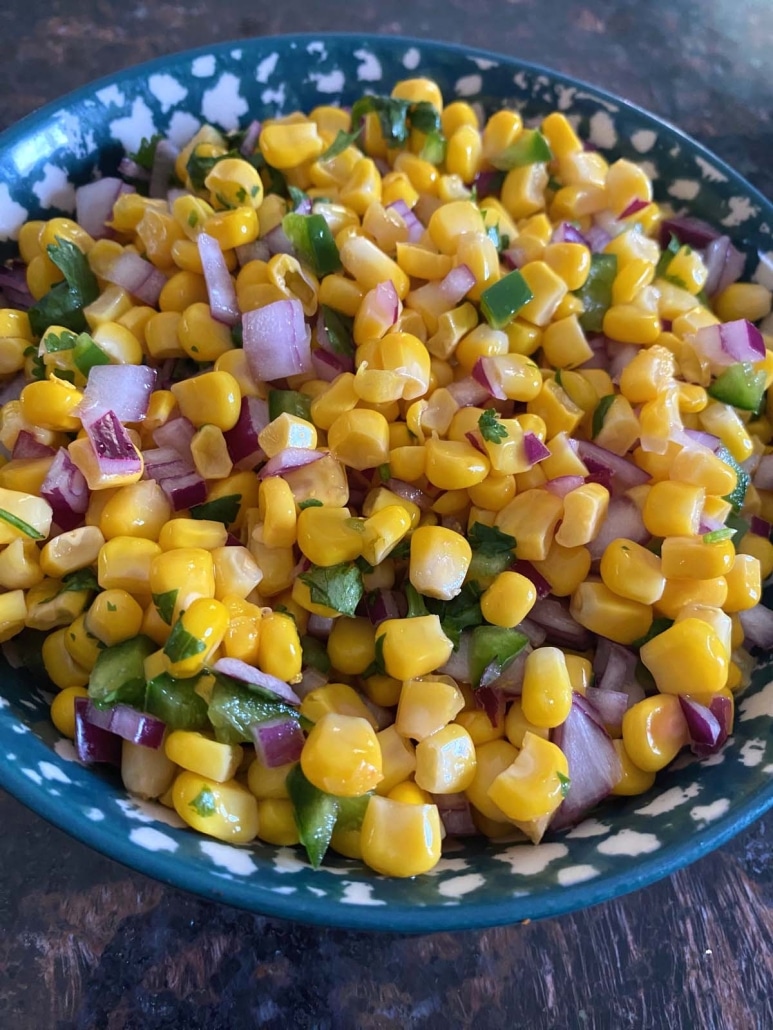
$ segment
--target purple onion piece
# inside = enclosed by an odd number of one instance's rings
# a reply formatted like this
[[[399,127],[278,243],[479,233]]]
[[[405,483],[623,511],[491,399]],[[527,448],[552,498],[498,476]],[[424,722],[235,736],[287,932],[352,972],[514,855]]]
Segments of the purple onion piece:
[[[258,723],[250,727],[258,760],[268,769],[299,761],[305,738],[299,724],[295,719],[279,717]]]
[[[288,684],[274,676],[263,672],[243,661],[233,658],[219,658],[212,667],[215,672],[220,672],[244,683],[248,686],[253,685],[272,692],[280,699],[295,705],[300,703],[300,699]]]
[[[85,715],[86,720],[93,725],[138,745],[153,749],[157,749],[162,745],[166,728],[165,722],[150,714],[141,712],[128,705],[119,703],[108,709],[99,709],[89,700]]]
[[[93,724],[87,718],[87,713],[90,703],[88,698],[80,697],[74,699],[75,719],[75,730],[74,743],[77,755],[80,761],[86,764],[105,763],[120,767],[122,747],[121,737]]]

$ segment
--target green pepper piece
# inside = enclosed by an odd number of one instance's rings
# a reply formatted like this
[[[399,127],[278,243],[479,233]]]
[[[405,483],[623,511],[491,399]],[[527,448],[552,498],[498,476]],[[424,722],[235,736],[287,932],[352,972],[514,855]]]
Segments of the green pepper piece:
[[[79,371],[86,377],[92,367],[99,365],[105,365],[110,363],[110,359],[107,353],[99,347],[88,333],[82,333],[77,337],[73,351],[73,362]]]
[[[498,330],[504,328],[515,316],[522,307],[532,299],[533,295],[526,281],[520,271],[516,269],[506,275],[483,291],[480,298],[480,308],[491,327]]]
[[[294,815],[301,842],[305,848],[313,868],[319,868],[330,842],[339,812],[339,798],[320,790],[307,779],[300,766],[296,765],[288,774],[286,784],[289,796],[294,808]]]
[[[342,267],[339,252],[330,229],[324,217],[318,214],[303,215],[291,211],[282,219],[282,227],[301,260],[307,264],[318,277],[336,272]]]
[[[502,171],[508,171],[514,168],[540,163],[544,163],[552,160],[552,154],[546,139],[538,130],[524,129],[513,144],[492,159],[492,163],[495,168]]]
[[[251,728],[255,724],[280,716],[302,720],[297,709],[288,704],[277,699],[267,691],[253,685],[243,685],[229,677],[218,675],[209,701],[208,716],[218,741],[230,744],[246,742],[253,743]]]
[[[750,475],[734,458],[724,446],[719,446],[716,450],[716,455],[736,472],[737,482],[735,489],[724,498],[732,505],[735,513],[740,512],[743,506],[746,494],[751,481]],[[732,516],[728,516],[726,524],[733,526]]]
[[[144,671],[144,663],[146,658],[157,649],[157,645],[147,636],[139,635],[101,651],[91,673],[88,689],[89,696],[96,708],[108,708],[119,702],[141,709],[145,699],[146,683]]]
[[[311,422],[311,398],[297,391],[292,390],[270,389],[268,393],[268,403],[269,419],[273,420],[283,413],[287,413]]]
[[[197,679],[179,680],[163,672],[147,683],[145,699],[145,710],[163,721],[170,730],[202,731],[209,728],[208,711],[207,703],[195,690]]]
[[[593,254],[587,279],[582,287],[574,293],[584,304],[584,311],[579,317],[580,324],[586,332],[601,332],[603,328],[603,318],[612,301],[612,284],[617,273],[617,256],[612,254]]]
[[[476,689],[481,685],[481,680],[484,674],[489,682],[498,677],[503,671],[528,643],[528,638],[518,630],[485,625],[473,628],[470,651],[470,673],[472,686]]]
[[[761,405],[765,390],[766,375],[764,371],[756,370],[751,362],[738,362],[727,367],[708,388],[707,393],[715,399],[746,411],[757,411]]]

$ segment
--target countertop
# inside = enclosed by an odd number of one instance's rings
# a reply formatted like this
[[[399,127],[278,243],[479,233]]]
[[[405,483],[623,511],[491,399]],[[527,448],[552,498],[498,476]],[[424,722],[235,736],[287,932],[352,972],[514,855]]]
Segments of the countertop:
[[[649,889],[585,911],[529,925],[413,937],[326,930],[252,915],[198,899],[135,874],[82,846],[0,792],[0,1026],[15,1030],[279,1029],[501,1028],[768,1030],[773,1026],[773,818],[765,817],[725,847]],[[767,195],[773,197],[773,20],[767,0],[689,0],[678,5],[662,0],[573,3],[569,0],[414,0],[410,3],[285,0],[281,5],[245,0],[135,3],[106,0],[11,0],[0,9],[4,56],[0,69],[0,129],[36,107],[100,75],[165,53],[222,40],[295,31],[346,30],[413,35],[487,47],[582,78],[650,109],[708,145]]]

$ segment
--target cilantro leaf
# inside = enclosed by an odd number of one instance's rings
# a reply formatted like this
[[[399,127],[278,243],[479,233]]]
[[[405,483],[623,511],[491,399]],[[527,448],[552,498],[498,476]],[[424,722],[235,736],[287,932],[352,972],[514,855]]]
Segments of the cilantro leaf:
[[[62,580],[62,586],[59,593],[71,591],[75,592],[84,590],[99,591],[100,587],[95,573],[89,568],[84,568],[65,575]]]
[[[679,252],[681,245],[677,237],[672,233],[667,247],[663,250],[656,266],[655,277],[660,278],[665,276],[668,268],[675,255]]]
[[[323,162],[331,160],[343,153],[348,147],[356,142],[361,132],[361,126],[354,131],[347,133],[342,130],[339,130],[333,142],[320,156],[317,160]]]
[[[46,379],[46,369],[43,357],[39,354],[38,349],[35,345],[29,345],[23,352],[24,358],[31,358],[31,364],[30,375],[33,380],[40,381]]]
[[[310,570],[301,574],[299,578],[309,586],[311,602],[324,605],[345,615],[354,616],[358,605],[364,593],[362,574],[355,564],[341,563],[330,567],[312,566]]]
[[[375,655],[374,659],[361,675],[365,679],[378,675],[386,675],[383,651],[384,650],[385,634],[380,635],[375,638]]]
[[[557,771],[557,775],[560,785],[560,790],[562,798],[565,799],[568,795],[571,786],[571,782],[570,778],[564,775],[559,771]]]
[[[320,507],[324,506],[322,501],[316,498],[309,498],[300,502],[298,505],[299,510],[304,510],[311,507]]]
[[[6,523],[32,540],[42,540],[46,537],[34,527],[11,512],[4,509],[0,509],[0,520]]]
[[[216,805],[215,796],[212,790],[208,787],[204,786],[199,793],[188,805],[201,817],[210,817],[216,813]]]
[[[179,591],[178,589],[173,589],[165,592],[152,594],[152,600],[160,616],[164,622],[171,626],[173,618],[174,607],[176,602]]]
[[[293,206],[294,210],[309,200],[308,194],[303,190],[297,187],[288,184],[287,187],[288,194]]]
[[[330,672],[331,664],[327,651],[323,643],[316,638],[309,635],[303,635],[300,639],[302,650],[302,661],[304,667],[309,666],[326,675]]]
[[[56,283],[28,312],[31,327],[34,334],[42,337],[48,327],[54,324],[62,326],[76,333],[87,331],[88,327],[83,311],[84,307],[96,300],[99,295],[99,288],[96,277],[89,266],[87,258],[75,244],[58,236],[55,243],[47,247],[48,256],[64,275],[64,282]]]
[[[426,616],[428,613],[424,598],[409,581],[405,583],[405,593],[408,604],[407,618],[412,618]]]
[[[502,440],[507,438],[507,429],[500,423],[498,413],[493,407],[483,412],[478,421],[478,425],[483,439],[494,444],[500,444]]]
[[[375,113],[378,117],[383,137],[388,147],[393,147],[406,142],[409,136],[408,113],[410,106],[410,102],[402,99],[366,94],[353,105],[351,118],[353,126],[360,126],[362,118],[369,113]]]
[[[209,520],[221,522],[227,526],[234,522],[238,513],[242,498],[242,494],[231,494],[192,507],[189,513],[191,518],[201,520]]]
[[[593,412],[592,425],[592,438],[597,437],[603,429],[604,421],[616,398],[616,394],[609,394],[602,397]]]
[[[430,613],[438,615],[441,622],[441,627],[456,649],[460,642],[462,631],[468,628],[481,626],[484,621],[480,605],[480,601],[483,591],[476,581],[470,581],[464,584],[460,593],[449,602],[431,598],[425,598],[426,605]]]
[[[43,342],[44,348],[47,353],[55,353],[66,350],[70,350],[74,348],[78,338],[75,333],[66,330],[58,334],[49,332],[45,336]]]
[[[162,133],[155,133],[149,138],[143,137],[137,152],[128,154],[129,159],[133,161],[146,171],[150,172],[153,166],[157,145],[163,138]]]
[[[178,618],[164,647],[164,653],[172,663],[176,663],[193,657],[206,649],[206,643],[193,635],[185,629],[181,618]]]
[[[495,526],[488,526],[483,523],[475,522],[468,532],[468,539],[473,551],[489,557],[505,553],[511,557],[516,546],[516,539],[512,536],[503,532]]]

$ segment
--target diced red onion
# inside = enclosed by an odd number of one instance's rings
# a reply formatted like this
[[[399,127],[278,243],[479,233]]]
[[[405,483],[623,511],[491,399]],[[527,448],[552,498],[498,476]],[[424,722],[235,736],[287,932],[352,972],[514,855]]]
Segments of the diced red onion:
[[[109,411],[113,412],[118,420],[124,423],[141,422],[146,416],[151,395],[156,386],[157,370],[144,365],[119,364],[115,365],[94,365],[90,370],[83,398],[77,410],[85,427]]]
[[[773,611],[759,603],[753,608],[739,612],[739,618],[745,634],[745,639],[750,645],[759,647],[768,651],[773,648]]]
[[[461,264],[451,269],[438,285],[441,294],[449,308],[459,304],[476,282],[475,275],[467,265]]]
[[[52,506],[54,522],[64,531],[68,531],[81,525],[90,500],[90,492],[83,474],[72,461],[67,448],[61,447],[56,453],[40,489],[40,495]]]
[[[277,677],[265,673],[243,661],[233,658],[219,658],[212,667],[215,672],[219,672],[250,685],[254,685],[272,692],[279,698],[291,704],[296,705],[300,703],[300,699],[288,684]]]
[[[607,344],[607,338],[602,334],[595,334],[588,336],[587,341],[594,355],[581,365],[582,370],[589,369],[598,369],[607,370],[609,366],[609,358]]]
[[[585,695],[586,699],[596,710],[600,716],[605,726],[611,729],[619,729],[622,722],[623,716],[631,705],[629,695],[625,692],[591,687],[587,687]]]
[[[604,637],[599,636],[593,662],[593,667],[597,687],[603,690],[622,691],[627,683],[634,679],[637,660],[636,655],[627,648]]]
[[[612,482],[615,492],[622,492],[636,486],[649,482],[649,475],[628,459],[589,441],[583,440],[577,440],[577,452],[590,471],[596,471],[590,464],[591,460],[596,463],[596,468],[601,467],[609,470],[612,476]]]
[[[87,436],[94,450],[101,473],[106,476],[115,475],[141,473],[143,468],[143,462],[123,425],[113,411],[106,411],[103,415],[86,425]]]
[[[473,366],[472,377],[486,390],[488,395],[500,400],[506,400],[507,396],[502,383],[500,371],[496,361],[491,357],[479,357]]]
[[[327,640],[334,624],[334,619],[313,613],[310,613],[307,624],[307,631],[309,635],[322,640]]]
[[[636,214],[640,211],[649,206],[649,202],[640,198],[634,198],[620,214],[618,217],[621,220],[629,218]]]
[[[410,209],[404,200],[400,199],[387,205],[387,210],[392,209],[402,218],[408,231],[408,238],[409,242],[414,243],[418,242],[421,238],[424,232],[424,227],[412,209]]]
[[[715,373],[733,364],[740,362],[757,362],[763,359],[766,354],[764,338],[758,329],[746,319],[740,319],[729,322],[701,327],[692,337],[693,343],[697,351],[708,360],[712,372]]]
[[[704,248],[720,235],[719,231],[708,223],[694,216],[676,216],[662,220],[660,226],[660,242],[661,248],[667,247],[673,234],[681,244],[696,248]]]
[[[475,698],[477,706],[485,712],[493,726],[498,727],[504,719],[505,709],[505,698],[501,691],[494,684],[499,672],[486,669],[481,678],[482,685],[475,690]],[[496,670],[498,663],[495,662],[491,664]],[[483,683],[488,674],[489,683]]]
[[[437,805],[439,814],[444,826],[446,833],[449,837],[470,836],[478,835],[479,831],[475,825],[472,816],[472,810],[469,801],[463,793],[455,794],[432,794],[433,802]]]
[[[267,262],[271,256],[270,249],[264,240],[256,240],[248,244],[243,244],[236,247],[235,252],[239,266],[242,267],[251,261],[258,260]]]
[[[99,709],[89,701],[85,717],[91,724],[135,744],[157,750],[163,743],[166,726],[162,720],[148,713],[143,713],[128,705],[120,703],[106,709]]]
[[[202,264],[213,319],[232,327],[237,324],[241,316],[237,300],[235,286],[227,267],[223,253],[216,239],[202,231],[197,238],[198,249]]]
[[[254,154],[257,146],[262,126],[259,120],[255,119],[250,122],[247,128],[239,148],[240,152],[243,156],[248,158]]]
[[[584,236],[576,226],[566,221],[562,221],[553,231],[551,238],[551,243],[577,243],[587,245],[587,242]]]
[[[407,610],[407,604],[404,594],[400,591],[383,589],[367,596],[366,609],[368,617],[373,625],[378,625],[385,620],[405,617]]]
[[[745,256],[735,248],[728,237],[723,235],[709,242],[704,251],[703,260],[707,270],[707,276],[704,288],[707,296],[712,297],[725,289],[740,278],[743,273],[745,265]]]
[[[769,539],[772,527],[770,522],[756,515],[752,515],[750,521],[750,532],[761,537]]]
[[[15,309],[28,310],[35,302],[27,286],[26,277],[26,266],[20,261],[11,261],[0,267],[0,287],[6,305]]]
[[[473,180],[473,184],[475,188],[478,199],[481,200],[491,196],[498,195],[501,186],[502,178],[502,173],[495,170],[484,170],[477,173]]]
[[[585,240],[587,244],[593,253],[599,253],[604,251],[606,247],[612,239],[612,234],[605,228],[596,223],[584,232]]]
[[[710,708],[683,696],[679,696],[679,702],[686,721],[690,739],[691,749],[695,754],[705,756],[716,752],[724,741],[727,737],[727,732],[723,733],[723,727],[715,714]]]
[[[133,251],[125,250],[112,266],[102,273],[104,279],[122,288],[149,306],[156,306],[161,292],[167,280],[165,275],[149,262]]]
[[[293,256],[295,255],[294,247],[290,241],[280,223],[262,238],[262,242],[266,245],[271,256],[281,253],[287,254]]]
[[[175,169],[175,162],[180,150],[168,139],[161,139],[156,144],[150,176],[148,194],[150,198],[161,199],[166,198]]]
[[[189,461],[191,460],[191,442],[196,432],[196,428],[191,421],[181,415],[170,419],[156,428],[153,432],[153,439],[158,447],[170,448]]]
[[[40,442],[33,434],[26,430],[21,430],[18,435],[13,447],[11,458],[14,460],[18,460],[22,459],[27,460],[53,456],[56,452],[54,448]]]
[[[332,382],[340,375],[345,372],[351,372],[354,368],[354,362],[352,358],[318,347],[311,352],[311,359],[317,379],[327,382]]]
[[[172,505],[174,511],[181,511],[205,502],[208,494],[206,482],[194,470],[177,476],[168,476],[159,481],[159,484]]]
[[[529,256],[526,249],[516,243],[502,253],[502,259],[504,263],[510,270],[519,269],[525,265],[529,260]]]
[[[545,482],[545,489],[556,496],[563,497],[568,493],[578,488],[583,485],[585,481],[582,476],[568,475],[564,475]]]
[[[683,430],[684,436],[688,438],[690,444],[702,446],[707,448],[714,453],[720,445],[720,441],[718,437],[710,433],[704,431],[689,429]]]
[[[511,570],[529,579],[535,588],[538,600],[547,597],[551,591],[550,585],[541,573],[534,567],[532,563],[524,559],[519,559],[511,566]]]
[[[477,406],[490,396],[490,392],[486,386],[472,377],[466,377],[448,385],[446,389],[460,407]]]
[[[301,699],[305,698],[308,694],[322,686],[326,685],[329,677],[313,666],[307,666],[302,672],[302,677],[299,683],[294,684],[294,688],[297,694]]]
[[[587,630],[574,620],[567,608],[558,599],[548,596],[538,600],[529,612],[529,616],[531,620],[543,626],[547,631],[548,639],[560,646],[564,646],[581,651],[588,649],[591,644],[591,635]]]
[[[259,462],[265,455],[258,443],[258,435],[270,422],[267,402],[259,397],[246,396],[242,398],[239,417],[234,427],[223,434],[231,460],[236,464],[254,456],[253,466]]]
[[[120,737],[93,724],[87,718],[87,713],[90,703],[89,699],[85,697],[74,698],[75,722],[75,731],[74,742],[77,755],[80,761],[86,764],[101,763],[107,763],[120,767],[121,761],[122,743]]]
[[[423,511],[429,510],[432,506],[432,500],[429,495],[413,484],[404,481],[399,479],[391,478],[385,482],[385,487],[402,498],[415,504]]]
[[[637,543],[643,544],[650,540],[650,535],[644,524],[640,511],[635,502],[625,495],[611,497],[606,518],[595,538],[587,544],[588,548],[594,561],[600,559],[609,543],[617,539],[630,539]]]
[[[127,178],[135,179],[144,182],[148,182],[150,177],[149,171],[130,158],[124,156],[120,161],[118,167],[119,174]]]
[[[92,238],[99,239],[111,236],[112,232],[106,223],[111,220],[114,204],[126,184],[118,177],[105,177],[78,187],[75,192],[76,221]]]
[[[552,731],[552,740],[563,752],[568,762],[570,783],[566,798],[556,812],[550,824],[552,829],[561,829],[574,825],[592,808],[610,793],[622,776],[622,765],[610,738],[593,707],[579,693],[574,693],[569,714],[563,724]]]
[[[526,459],[532,466],[545,459],[551,457],[551,452],[534,432],[526,432],[523,437]]]
[[[504,668],[493,683],[499,693],[505,698],[510,698],[520,696],[522,692],[526,661],[533,648],[531,641],[524,646],[518,654]],[[516,628],[528,635],[525,627],[521,624]],[[543,642],[546,635],[544,630],[539,626]],[[537,624],[530,624],[536,628]]]
[[[469,431],[465,433],[466,438],[471,445],[482,454],[487,454],[484,442],[477,431]]]
[[[620,378],[623,371],[635,356],[641,352],[641,348],[632,344],[615,343],[612,347],[608,347],[609,360],[608,369],[610,376],[615,384],[619,384]]]
[[[244,349],[252,375],[259,382],[272,381],[312,371],[309,327],[305,323],[303,308],[297,299],[283,299],[244,314],[242,323]]]
[[[304,735],[297,720],[284,717],[277,717],[252,725],[250,729],[254,741],[256,756],[264,767],[273,768],[299,760],[304,743]]]
[[[470,659],[471,631],[463,631],[460,636],[459,644],[452,652],[447,662],[438,669],[441,674],[449,676],[456,680],[466,683],[470,682]]]
[[[195,469],[189,456],[185,457],[171,447],[148,448],[143,453],[145,476],[154,480],[159,483],[166,479],[184,476]]]
[[[540,647],[545,641],[547,637],[547,632],[545,628],[527,617],[521,621],[516,628],[527,636],[532,648]]]
[[[273,476],[282,475],[288,471],[306,466],[324,457],[324,452],[306,448],[288,447],[271,458],[260,470],[258,474],[261,479],[269,478]]]
[[[773,454],[768,454],[762,456],[754,475],[753,481],[755,487],[759,490],[773,490]]]

